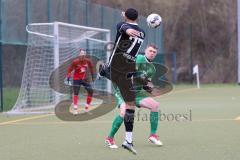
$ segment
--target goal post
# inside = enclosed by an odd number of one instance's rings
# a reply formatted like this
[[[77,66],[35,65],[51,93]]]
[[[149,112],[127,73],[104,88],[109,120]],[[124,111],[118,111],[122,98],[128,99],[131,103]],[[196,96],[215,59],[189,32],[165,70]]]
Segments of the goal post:
[[[58,24],[56,21],[54,24],[54,43],[53,41],[54,45],[54,69],[57,69],[58,68],[60,64],[59,63],[59,29]],[[60,101],[60,97],[57,93],[55,96],[55,105]]]
[[[106,80],[108,81],[107,86],[107,91],[110,93],[112,89],[111,87],[112,87],[110,80]],[[111,35],[109,31],[106,35],[106,39],[109,43],[111,40]],[[109,50],[106,46],[107,50],[107,60],[109,60],[111,55],[111,53],[110,48]]]
[[[70,96],[58,93],[50,88],[49,82],[50,74],[63,63],[77,56],[80,49],[83,48],[87,50],[89,54],[93,55],[104,61],[106,61],[110,55],[110,51],[105,50],[106,43],[110,42],[111,35],[110,31],[111,30],[84,26],[60,22],[55,22],[51,23],[34,23],[26,25],[26,30],[28,34],[28,44],[21,86],[17,100],[11,111],[7,113],[45,113],[52,112],[56,104]],[[94,88],[111,92],[111,82],[107,80],[98,80],[98,82],[94,84]],[[89,53],[92,49],[96,52]],[[66,74],[65,72],[60,74]]]

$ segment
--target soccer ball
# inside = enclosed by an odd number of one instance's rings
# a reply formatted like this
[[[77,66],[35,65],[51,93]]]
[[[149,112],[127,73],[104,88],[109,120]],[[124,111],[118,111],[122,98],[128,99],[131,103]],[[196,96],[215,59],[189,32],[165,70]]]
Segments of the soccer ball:
[[[160,26],[162,21],[162,19],[160,15],[154,13],[150,14],[147,18],[147,22],[148,26],[152,28],[156,28]]]

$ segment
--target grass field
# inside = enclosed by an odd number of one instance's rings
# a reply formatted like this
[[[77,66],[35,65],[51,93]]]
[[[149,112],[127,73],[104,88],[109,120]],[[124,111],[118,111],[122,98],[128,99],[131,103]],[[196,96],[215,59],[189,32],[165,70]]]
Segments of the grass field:
[[[4,111],[6,111],[10,110],[15,103],[17,99],[19,91],[19,90],[20,89],[16,88],[7,87],[3,89],[3,107]]]
[[[165,145],[162,147],[153,146],[146,141],[149,134],[149,120],[145,117],[150,112],[143,110],[140,111],[140,116],[135,118],[134,137],[134,143],[138,153],[136,156],[121,148],[114,150],[105,147],[104,140],[110,128],[113,117],[117,114],[117,109],[99,118],[90,121],[82,122],[65,122],[58,119],[53,115],[6,116],[0,113],[0,160],[10,160],[14,159],[21,160],[42,160],[44,159],[51,160],[150,160],[240,160],[240,86],[234,85],[205,85],[200,89],[195,89],[191,86],[177,86],[172,92],[157,99],[161,105],[161,114],[170,115],[185,114],[192,118],[184,121],[168,120],[160,121],[158,132],[161,140]],[[124,137],[124,126],[122,126],[116,136],[117,145],[121,145]]]

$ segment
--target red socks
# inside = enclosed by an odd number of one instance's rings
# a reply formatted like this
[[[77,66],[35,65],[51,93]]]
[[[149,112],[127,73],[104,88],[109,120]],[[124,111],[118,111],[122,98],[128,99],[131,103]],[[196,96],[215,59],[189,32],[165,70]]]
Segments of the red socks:
[[[73,101],[74,105],[78,105],[78,96],[76,95],[73,96]]]
[[[92,99],[92,95],[88,95],[87,98],[86,103],[89,105],[91,103]]]
[[[92,100],[92,95],[88,95],[86,101],[86,107],[88,107]],[[78,97],[79,96],[75,95],[73,97],[73,103],[74,105],[78,105]]]

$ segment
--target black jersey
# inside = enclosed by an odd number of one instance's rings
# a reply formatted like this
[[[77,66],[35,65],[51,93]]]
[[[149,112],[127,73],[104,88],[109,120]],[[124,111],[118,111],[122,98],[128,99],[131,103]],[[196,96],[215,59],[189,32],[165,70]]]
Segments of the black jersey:
[[[118,71],[122,73],[126,73],[131,72],[135,70],[135,62],[140,48],[144,40],[145,36],[145,32],[136,24],[129,23],[123,22],[121,22],[117,24],[117,33],[113,52],[111,56],[110,55],[109,63],[108,65],[114,70]],[[126,30],[130,28],[134,29],[140,32],[140,35],[136,37],[132,37],[126,34]]]

